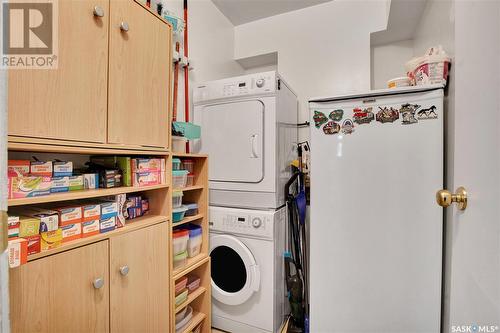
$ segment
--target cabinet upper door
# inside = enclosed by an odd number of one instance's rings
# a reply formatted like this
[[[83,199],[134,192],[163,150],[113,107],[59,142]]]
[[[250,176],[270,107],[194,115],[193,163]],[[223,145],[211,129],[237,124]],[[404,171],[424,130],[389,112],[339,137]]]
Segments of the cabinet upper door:
[[[139,4],[133,1],[111,0],[110,39],[108,126],[108,142],[117,144],[145,146],[167,148],[169,131],[168,126],[169,101],[171,72],[171,27]]]
[[[169,332],[169,279],[168,232],[167,223],[161,223],[156,225],[114,237],[110,241],[110,256],[111,302],[111,332]]]
[[[32,261],[15,269],[10,270],[10,307],[12,332],[109,332],[109,288],[108,241],[102,241],[58,254]],[[103,279],[103,285],[99,288],[99,278]]]
[[[58,19],[58,69],[14,70],[9,71],[9,94],[8,98],[9,116],[9,134],[16,136],[95,142],[105,142],[106,134],[107,84],[108,52],[109,0],[71,0],[73,1],[58,1],[58,14],[54,19]],[[96,12],[105,14],[101,17],[93,14],[96,6]]]

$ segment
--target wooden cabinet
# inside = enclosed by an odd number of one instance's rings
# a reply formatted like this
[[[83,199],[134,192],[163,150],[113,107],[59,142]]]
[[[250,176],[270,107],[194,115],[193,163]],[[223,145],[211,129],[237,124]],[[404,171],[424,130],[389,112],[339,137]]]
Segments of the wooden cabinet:
[[[107,81],[108,54],[109,0],[58,1],[59,14],[58,39],[58,70],[10,70],[9,75],[9,94],[8,98],[9,118],[9,135],[28,137],[82,141],[104,143],[106,138]],[[100,6],[104,12],[104,17],[97,17],[93,15],[94,6]]]
[[[168,144],[169,127],[168,116],[171,58],[171,40],[170,27],[134,1],[111,0],[110,5],[111,11],[109,63],[109,77],[108,142],[113,143],[139,145],[166,148]],[[122,25],[126,25],[129,31],[124,31]]]
[[[12,332],[109,332],[109,304],[108,241],[106,240],[59,254],[32,261],[24,265],[10,271],[10,305]],[[97,278],[102,278],[104,283],[100,289],[94,287],[93,283]]]
[[[169,326],[169,296],[168,279],[169,275],[168,244],[168,228],[166,222],[143,229],[111,238],[110,245],[111,313],[111,331],[123,333],[130,332],[168,332]]]
[[[170,125],[169,121],[171,69],[171,26],[151,11],[133,0],[76,0],[72,1],[59,1],[58,58],[58,70],[10,70],[9,75],[9,140],[14,141],[29,138],[63,140],[70,142],[81,142],[137,148],[138,146],[164,149],[168,148]],[[103,17],[93,15],[95,6],[102,10]]]

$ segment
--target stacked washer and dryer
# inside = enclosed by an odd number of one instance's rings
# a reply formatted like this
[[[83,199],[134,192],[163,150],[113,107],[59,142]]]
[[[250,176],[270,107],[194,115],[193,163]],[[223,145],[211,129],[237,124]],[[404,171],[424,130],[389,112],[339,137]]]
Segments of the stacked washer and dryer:
[[[296,158],[298,97],[275,71],[271,71],[208,82],[197,86],[194,90],[194,122],[202,127],[201,140],[194,142],[192,151],[209,154],[210,247],[212,279],[212,325],[222,330],[235,333],[265,333],[278,331],[286,315],[287,303],[284,275],[283,253],[286,247],[286,216],[284,186],[291,175],[290,164]]]

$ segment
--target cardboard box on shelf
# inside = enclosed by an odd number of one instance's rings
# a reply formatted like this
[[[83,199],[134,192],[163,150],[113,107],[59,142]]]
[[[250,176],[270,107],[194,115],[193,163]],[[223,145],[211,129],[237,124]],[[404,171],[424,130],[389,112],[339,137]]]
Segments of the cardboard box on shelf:
[[[110,218],[102,219],[101,217],[100,224],[100,233],[103,233],[111,231],[115,229],[116,227],[116,217],[108,217]]]
[[[136,173],[139,172],[158,172],[162,170],[161,165],[161,159],[157,158],[136,158],[132,159],[132,172]]]
[[[85,202],[83,203],[82,204],[82,212],[83,210],[82,221],[84,222],[86,221],[99,220],[101,215],[101,205],[97,203]]]
[[[73,224],[65,225],[61,227],[62,231],[62,241],[63,243],[67,242],[81,238],[82,227],[82,223],[77,223]]]
[[[7,170],[8,172],[8,176],[11,177],[25,176],[29,174],[30,172],[30,161],[28,160],[8,160],[8,166]]]
[[[84,173],[83,175],[84,185],[84,189],[95,189],[99,188],[99,174],[95,173]]]
[[[19,237],[26,238],[24,237],[34,236],[39,234],[40,226],[40,219],[30,217],[26,216],[20,216],[19,219]]]
[[[30,255],[36,254],[40,252],[41,250],[41,238],[39,234],[36,235],[27,237],[23,237],[28,241],[27,250],[27,254]]]
[[[43,251],[53,249],[58,247],[62,244],[63,236],[62,230],[63,229],[59,228],[57,230],[53,231],[46,232],[42,232],[40,236],[41,238],[41,250]]]
[[[82,223],[82,238],[89,237],[100,233],[100,220],[98,219],[96,220],[86,221]]]
[[[48,177],[52,177],[53,173],[53,162],[51,161],[45,161],[47,162],[41,161],[31,161],[30,166],[30,174],[36,176]]]
[[[23,238],[13,238],[8,240],[8,259],[10,268],[14,268],[24,264],[27,262],[28,245],[28,241]]]
[[[126,220],[126,203],[127,201],[126,194],[119,194],[113,196],[103,197],[102,200],[108,202],[112,202],[116,203],[117,210],[116,219],[116,224],[117,228],[121,228],[121,227],[125,226]]]
[[[69,178],[68,176],[65,176],[61,177],[52,177],[52,182],[51,186],[50,193],[55,193],[68,192],[69,190]]]
[[[83,175],[78,175],[74,176],[70,176],[69,179],[69,191],[83,190],[84,188],[84,180]]]
[[[52,185],[51,177],[29,176],[22,176],[20,177],[9,177],[8,182],[9,190],[8,188],[9,198],[21,198],[42,196],[50,194],[51,185]]]
[[[101,220],[102,220],[117,216],[117,205],[116,201],[111,201],[101,200],[99,203],[101,207]]]
[[[53,231],[58,229],[59,225],[59,215],[57,211],[38,207],[34,206],[23,206],[22,208],[18,208],[12,209],[15,213],[33,218],[39,219],[40,223],[39,232]]]
[[[20,221],[19,216],[10,215],[9,213],[7,222],[8,226],[8,238],[18,237],[19,235],[19,233]]]
[[[73,162],[69,161],[54,161],[53,164],[53,176],[56,177],[72,176],[73,174]]]
[[[132,185],[135,186],[148,186],[157,185],[161,184],[161,171],[153,171],[151,172],[134,172],[132,175]]]
[[[81,223],[83,217],[82,208],[79,204],[74,206],[56,207],[52,208],[59,213],[59,226],[71,225],[77,223]]]

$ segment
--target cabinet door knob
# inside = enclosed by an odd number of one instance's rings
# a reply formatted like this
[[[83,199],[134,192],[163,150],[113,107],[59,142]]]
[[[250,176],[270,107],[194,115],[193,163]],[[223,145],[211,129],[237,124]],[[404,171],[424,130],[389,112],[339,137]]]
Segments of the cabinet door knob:
[[[104,17],[104,12],[103,8],[99,6],[95,6],[93,12],[94,16],[99,17]]]
[[[123,32],[127,32],[129,31],[129,27],[128,23],[123,21],[123,22],[120,23],[120,28]]]
[[[104,279],[102,278],[97,278],[93,281],[93,285],[95,289],[99,289],[103,287],[104,285]]]
[[[128,265],[125,265],[119,268],[120,273],[122,276],[126,276],[129,272],[129,268]]]

